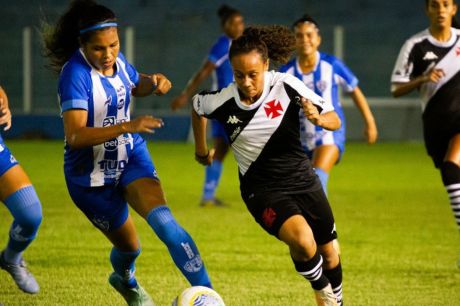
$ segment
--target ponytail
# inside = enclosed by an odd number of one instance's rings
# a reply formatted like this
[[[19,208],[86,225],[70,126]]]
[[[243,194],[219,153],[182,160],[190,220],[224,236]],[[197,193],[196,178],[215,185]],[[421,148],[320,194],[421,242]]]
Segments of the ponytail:
[[[230,59],[239,54],[246,54],[255,51],[259,53],[264,61],[269,59],[278,64],[284,64],[289,60],[292,53],[295,49],[295,38],[292,32],[288,27],[279,25],[271,25],[269,26],[255,26],[246,28],[241,37],[233,41],[229,53],[229,57]]]
[[[49,58],[49,62],[48,67],[55,72],[59,73],[63,66],[80,46],[80,44],[87,42],[95,30],[99,30],[109,26],[116,26],[116,16],[111,10],[104,6],[99,5],[92,0],[74,0],[70,5],[69,9],[60,17],[55,26],[50,25],[47,21],[42,21],[41,28],[44,45],[44,55]]]

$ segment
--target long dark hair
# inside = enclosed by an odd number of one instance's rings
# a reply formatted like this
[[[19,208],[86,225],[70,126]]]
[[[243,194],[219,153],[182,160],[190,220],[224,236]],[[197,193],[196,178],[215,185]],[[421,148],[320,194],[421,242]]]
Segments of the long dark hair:
[[[221,26],[224,26],[227,21],[228,20],[234,16],[238,16],[241,15],[240,11],[236,9],[225,4],[224,4],[220,6],[217,12],[218,17],[219,16],[221,24]]]
[[[92,0],[74,0],[70,5],[68,10],[60,17],[55,26],[50,25],[47,21],[42,21],[42,34],[44,46],[44,55],[49,58],[49,62],[48,67],[55,72],[59,73],[62,67],[70,58],[80,45],[88,41],[93,33],[91,30],[80,35],[80,31],[95,25],[107,22],[112,22],[116,21],[116,15],[108,8],[98,4]]]
[[[295,49],[295,38],[292,32],[288,27],[280,25],[271,25],[267,26],[253,26],[245,29],[242,36],[232,42],[229,53],[229,57],[230,59],[237,55],[250,53],[255,50],[260,54],[262,59],[265,61],[269,59],[278,64],[285,64],[290,58],[291,54]]]
[[[456,17],[454,16],[453,15],[451,23],[451,27],[458,29],[460,29],[460,23]],[[425,0],[425,8],[428,8],[429,2],[431,0]],[[453,4],[457,5],[456,0],[452,0]]]

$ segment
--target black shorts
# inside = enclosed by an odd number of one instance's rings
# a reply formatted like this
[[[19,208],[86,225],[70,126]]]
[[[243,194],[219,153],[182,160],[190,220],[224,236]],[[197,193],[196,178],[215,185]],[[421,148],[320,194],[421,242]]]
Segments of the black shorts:
[[[423,129],[424,135],[424,141],[426,150],[428,154],[432,159],[436,168],[440,168],[442,164],[447,153],[450,141],[456,134],[460,134],[460,126],[454,126],[449,129],[441,129],[425,124]]]
[[[304,194],[285,194],[281,192],[270,192],[252,193],[247,196],[242,196],[248,209],[254,218],[268,233],[277,237],[280,229],[284,222],[293,215],[302,215],[306,220],[313,232],[316,243],[322,245],[327,243],[337,238],[334,219],[329,203],[322,189],[321,188],[316,191],[312,191]]]

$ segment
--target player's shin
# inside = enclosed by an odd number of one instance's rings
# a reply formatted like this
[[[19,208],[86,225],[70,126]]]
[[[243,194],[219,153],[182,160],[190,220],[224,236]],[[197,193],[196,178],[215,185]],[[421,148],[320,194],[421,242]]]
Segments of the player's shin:
[[[147,216],[147,221],[157,235],[167,246],[171,256],[176,265],[187,279],[192,286],[202,286],[211,287],[211,282],[201,258],[198,249],[190,235],[177,223],[167,206],[162,205],[151,210]]]
[[[138,250],[130,252],[124,252],[114,247],[111,251],[110,258],[111,263],[114,270],[123,280],[128,288],[133,288],[137,287],[137,281],[134,275],[135,269],[135,259],[139,256],[140,252],[140,247]]]
[[[338,302],[339,306],[343,305],[342,284],[342,271],[341,264],[339,261],[339,263],[335,268],[328,270],[324,269],[324,274],[328,279],[331,285],[333,291],[337,299],[337,304]]]

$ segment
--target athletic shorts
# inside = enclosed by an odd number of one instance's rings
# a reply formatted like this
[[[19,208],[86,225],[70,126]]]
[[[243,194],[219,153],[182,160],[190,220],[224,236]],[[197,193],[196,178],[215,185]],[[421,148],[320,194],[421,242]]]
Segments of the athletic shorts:
[[[450,141],[455,135],[460,134],[460,126],[455,126],[451,128],[442,130],[425,124],[423,130],[425,147],[428,154],[431,157],[436,168],[440,168],[442,164],[447,153]]]
[[[223,125],[216,120],[212,120],[211,129],[212,127],[212,137],[215,138],[222,138],[227,142],[225,143],[229,143],[227,134],[226,133]]]
[[[69,193],[73,201],[76,205],[94,225],[103,231],[109,232],[117,229],[124,224],[128,216],[128,205],[123,194],[124,189],[127,185],[136,180],[142,178],[151,178],[159,180],[153,163],[145,143],[145,142],[137,146],[130,157],[125,169],[123,171],[118,184],[95,187],[82,186],[72,183],[70,179],[66,176],[66,181]]]
[[[0,136],[0,177],[9,170],[9,169],[18,164],[17,160],[15,158],[4,143],[2,138]]]
[[[323,245],[337,238],[334,218],[328,201],[321,187],[318,190],[302,194],[284,194],[280,192],[263,192],[250,194],[247,198],[243,198],[248,209],[254,218],[268,233],[277,237],[280,229],[284,222],[293,215],[302,215],[306,220],[312,230],[315,240],[318,245]]]

